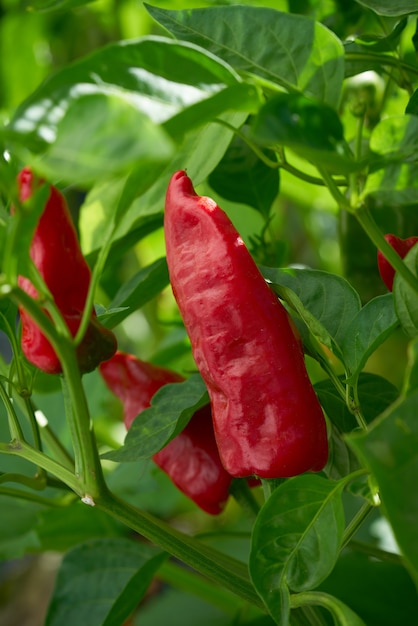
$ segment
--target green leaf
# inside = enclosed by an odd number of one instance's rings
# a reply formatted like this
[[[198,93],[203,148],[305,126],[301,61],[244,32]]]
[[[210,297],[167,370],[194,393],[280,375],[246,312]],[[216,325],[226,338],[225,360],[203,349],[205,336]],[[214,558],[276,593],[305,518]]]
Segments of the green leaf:
[[[57,578],[56,585],[46,619],[45,626],[72,626],[77,623],[86,624],[90,626],[120,626],[135,608],[145,593],[154,575],[166,557],[165,554],[140,543],[121,538],[99,539],[79,545],[64,556]]]
[[[114,328],[133,312],[141,307],[159,294],[169,282],[167,265],[165,257],[157,260],[148,266],[141,269],[125,283],[121,287],[109,305],[109,311],[100,317],[100,321],[109,328]]]
[[[357,392],[363,415],[367,423],[371,422],[383,412],[391,404],[399,397],[399,390],[391,383],[382,377],[373,373],[362,372],[359,377],[357,383]],[[346,433],[350,432],[358,426],[354,416],[349,410],[345,400],[339,395],[332,382],[328,379],[315,383],[314,387],[321,404],[329,418],[341,432]]]
[[[410,337],[415,337],[418,333],[418,294],[404,279],[397,271],[393,284],[393,294],[396,313],[403,329]],[[416,277],[418,274],[418,245],[411,249],[403,260],[406,265]]]
[[[340,480],[361,467],[358,460],[352,449],[347,445],[338,429],[332,424],[329,439],[329,451],[327,464],[323,471],[330,480]]]
[[[395,2],[392,0],[355,0],[360,4],[372,10],[380,15],[393,16],[407,15],[409,14],[418,12],[418,4],[417,0],[398,0]]]
[[[377,297],[368,302],[358,313],[353,319],[347,329],[341,345],[345,365],[349,374],[349,381],[355,380],[364,366],[369,357],[394,331],[399,326],[399,321],[395,312],[392,294],[386,294]]]
[[[178,141],[187,133],[215,119],[224,112],[231,111],[244,111],[248,113],[256,113],[261,103],[261,95],[258,89],[254,86],[246,84],[238,84],[229,86],[212,96],[185,109],[164,123],[163,126],[170,135]]]
[[[418,425],[417,420],[418,392],[415,391],[391,406],[376,422],[367,433],[349,435],[348,440],[373,475],[378,485],[383,510],[390,523],[397,542],[403,554],[404,561],[414,581],[418,585],[418,545],[416,532],[418,521],[418,496],[416,488],[416,478],[418,474]]]
[[[327,480],[318,475],[302,475],[285,481],[272,494],[262,508],[254,525],[249,565],[251,578],[254,586],[278,624],[287,624],[286,616],[288,612],[286,605],[287,588],[293,591],[302,591],[312,589],[325,579],[333,569],[341,546],[344,528],[344,514],[341,498],[341,494],[344,484]],[[282,620],[276,618],[283,614]]]
[[[227,200],[239,203],[247,204],[265,216],[269,215],[273,202],[279,192],[280,170],[268,166],[261,160],[241,137],[235,135],[232,141],[221,161],[209,176],[208,182],[215,192]],[[275,152],[265,150],[265,154],[271,161],[276,162]]]
[[[339,117],[334,109],[316,100],[294,93],[281,93],[271,98],[259,111],[252,124],[252,138],[262,145],[270,148],[289,147],[305,159],[335,172],[347,172],[357,169],[358,165],[353,161],[344,156],[341,145],[343,138],[343,128]]]
[[[418,164],[405,162],[407,163],[389,163],[385,167],[369,174],[363,193],[364,200],[369,196],[383,204],[404,206],[418,203]]]
[[[381,121],[374,129],[370,138],[370,147],[372,151],[382,155],[390,155],[401,162],[418,156],[418,140],[417,136],[418,130],[418,118],[414,115],[404,115],[400,116],[392,116]]]
[[[0,560],[5,561],[15,559],[24,556],[27,552],[35,550],[39,548],[39,539],[35,530],[37,516],[39,507],[30,503],[14,498],[0,495],[0,501],[2,512],[0,519]]]
[[[409,21],[405,18],[396,24],[394,28],[390,34],[386,36],[370,35],[365,34],[360,36],[355,39],[355,43],[364,47],[365,48],[374,52],[393,52],[398,45],[402,34],[406,27],[408,22]]]
[[[98,93],[82,96],[69,102],[65,116],[57,124],[55,141],[40,157],[32,159],[33,167],[47,178],[73,181],[80,185],[88,185],[99,179],[105,179],[125,173],[135,167],[152,164],[159,167],[167,163],[174,151],[174,144],[163,128],[152,121],[130,101],[118,94],[107,94]]]
[[[338,346],[342,342],[349,324],[361,308],[360,300],[358,294],[345,279],[330,273],[318,270],[290,268],[285,270],[273,268],[261,267],[261,271],[266,279],[272,283],[272,288],[276,285],[288,287],[299,297],[303,305],[326,330]]]
[[[71,103],[88,95],[97,95],[117,97],[148,117],[156,124],[161,124],[188,107],[213,95],[228,85],[236,85],[239,80],[232,68],[206,51],[186,42],[176,42],[167,38],[149,36],[139,39],[113,43],[98,49],[86,57],[64,68],[49,78],[25,101],[19,106],[8,127],[12,137],[34,152],[42,151],[55,140],[59,122],[63,119]]]
[[[118,462],[129,462],[149,458],[161,449],[184,428],[194,413],[202,406],[208,402],[207,391],[204,383],[199,374],[193,374],[185,382],[167,384],[154,395],[151,402],[151,407],[143,411],[134,421],[125,439],[124,445],[117,450],[108,452],[102,455],[102,458]]]
[[[332,573],[320,586],[320,590],[324,591],[335,596],[348,605],[365,621],[368,626],[393,626],[397,624],[413,624],[418,611],[418,597],[417,592],[406,570],[401,564],[379,561],[366,555],[355,553],[346,553],[341,556]]]
[[[162,226],[164,201],[169,181],[174,172],[180,169],[186,169],[195,186],[202,182],[220,161],[231,140],[232,132],[220,124],[212,123],[189,133],[176,151],[172,159],[165,168],[155,168],[148,172],[133,172],[130,184],[135,185],[135,175],[137,179],[138,196],[127,209],[119,221],[114,237],[115,244],[123,254],[128,247],[138,243],[138,231],[145,234]],[[80,222],[82,246],[85,253],[92,253],[100,247],[104,234],[107,230],[109,222],[121,197],[121,190],[116,187],[113,181],[93,189],[82,209]],[[247,117],[246,113],[229,113],[222,116],[229,123],[239,128]]]
[[[204,47],[228,63],[241,73],[254,75],[268,80],[289,90],[297,90],[318,98],[332,106],[337,106],[340,98],[343,75],[343,49],[341,43],[335,35],[321,24],[303,16],[290,14],[263,7],[239,6],[226,6],[178,11],[171,11],[145,5],[152,17],[161,24],[178,39],[188,41]],[[303,46],[299,45],[303,40]]]

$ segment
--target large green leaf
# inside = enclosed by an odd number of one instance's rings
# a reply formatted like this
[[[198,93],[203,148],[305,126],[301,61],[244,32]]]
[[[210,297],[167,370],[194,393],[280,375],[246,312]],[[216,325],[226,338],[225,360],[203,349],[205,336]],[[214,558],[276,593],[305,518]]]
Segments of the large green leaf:
[[[155,573],[165,558],[164,554],[141,543],[121,538],[99,539],[79,545],[65,555],[57,577],[56,585],[46,619],[45,626],[73,626],[78,623],[93,626],[120,626],[135,608],[145,593]]]
[[[40,151],[55,140],[59,123],[64,117],[71,103],[84,96],[97,94],[117,96],[158,124],[165,122],[181,111],[217,93],[229,85],[236,85],[239,81],[237,75],[221,60],[192,44],[174,41],[166,38],[149,36],[139,39],[113,43],[66,67],[50,77],[25,101],[19,106],[8,127],[10,132],[21,139],[32,151]]]
[[[291,91],[297,90],[318,98],[332,106],[336,107],[339,101],[343,77],[343,49],[341,43],[335,35],[321,24],[303,16],[280,12],[269,8],[245,6],[226,6],[178,11],[170,11],[147,5],[147,9],[153,17],[178,39],[192,42],[207,49],[227,62],[241,73],[255,75],[279,85]]]
[[[273,492],[260,511],[253,529],[252,544],[249,565],[252,582],[278,624],[285,626],[288,622],[288,590],[301,591],[312,589],[321,583],[331,572],[337,560],[342,540],[344,528],[344,514],[341,497],[343,483],[333,482],[316,475],[303,475],[285,481]]]
[[[418,392],[414,391],[390,407],[367,433],[349,435],[348,440],[370,470],[378,486],[383,509],[391,525],[398,544],[402,551],[404,560],[416,584],[418,584],[418,540],[417,536],[418,516],[418,495],[416,487],[416,481],[418,473],[418,423],[417,418]]]
[[[154,395],[151,402],[151,407],[143,411],[134,421],[125,439],[124,445],[119,449],[105,453],[101,457],[112,461],[125,462],[136,461],[140,459],[149,458],[163,447],[179,432],[183,429],[196,410],[208,402],[207,391],[204,383],[199,374],[193,374],[185,382],[167,384]]]

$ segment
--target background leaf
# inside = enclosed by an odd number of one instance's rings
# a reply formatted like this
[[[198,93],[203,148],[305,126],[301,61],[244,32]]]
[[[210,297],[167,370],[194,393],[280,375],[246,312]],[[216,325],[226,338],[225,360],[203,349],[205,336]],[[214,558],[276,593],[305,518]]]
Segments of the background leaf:
[[[164,554],[140,543],[121,538],[100,539],[79,545],[65,555],[58,573],[57,581],[46,620],[46,626],[73,626],[76,621],[87,623],[91,626],[119,626],[130,615],[146,591],[154,574],[165,558]]]
[[[418,303],[416,290],[409,285],[399,273],[395,273],[393,288],[394,301],[396,313],[403,329],[410,337],[415,337],[418,333]],[[418,277],[418,246],[412,248],[404,258],[404,262],[414,275]]]
[[[360,4],[375,11],[377,14],[382,15],[394,16],[405,15],[418,12],[418,5],[416,0],[397,0],[396,3],[391,0],[355,0]]]
[[[418,543],[416,537],[416,531],[418,520],[418,497],[416,489],[416,479],[418,471],[418,425],[416,417],[418,398],[418,392],[415,391],[389,408],[366,434],[353,434],[348,436],[348,440],[370,470],[378,485],[383,509],[392,527],[396,540],[402,551],[403,558],[416,584],[418,584]]]
[[[290,90],[296,89],[318,98],[334,107],[338,104],[343,75],[343,50],[340,42],[333,33],[321,24],[303,16],[284,13],[269,8],[245,6],[227,6],[181,11],[170,11],[147,5],[145,6],[153,18],[179,39],[192,42],[205,48],[226,61],[237,70],[245,74],[249,73],[269,80]],[[300,41],[304,42],[303,46],[298,45]]]

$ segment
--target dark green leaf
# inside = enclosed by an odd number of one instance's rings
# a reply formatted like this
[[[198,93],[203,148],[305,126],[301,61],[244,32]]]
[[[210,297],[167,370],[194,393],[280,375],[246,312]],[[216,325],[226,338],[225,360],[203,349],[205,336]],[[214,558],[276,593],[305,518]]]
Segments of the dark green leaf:
[[[346,553],[341,556],[330,576],[318,588],[337,597],[348,605],[365,621],[368,626],[394,626],[398,624],[412,624],[418,612],[418,597],[416,589],[404,567],[400,564],[379,561],[366,555],[353,553]]]
[[[39,507],[28,502],[14,498],[0,495],[0,504],[2,512],[0,518],[0,560],[5,561],[21,557],[30,551],[38,549],[40,545],[38,537],[35,530],[37,515],[39,511]]]
[[[100,318],[101,322],[109,328],[113,328],[121,322],[133,312],[141,307],[155,297],[169,282],[167,265],[165,257],[154,262],[148,266],[139,270],[133,277],[123,284],[113,299],[109,306],[109,311]]]
[[[416,531],[418,523],[418,493],[416,487],[416,480],[418,473],[418,423],[417,418],[418,392],[415,391],[390,407],[366,434],[353,434],[348,436],[349,442],[372,473],[377,482],[384,512],[390,522],[397,542],[403,554],[404,561],[414,580],[418,585],[418,544]]]
[[[332,424],[331,431],[331,435],[329,438],[329,452],[327,464],[323,472],[332,480],[340,480],[360,467],[359,461],[351,448],[346,443],[342,437],[340,431]]]
[[[268,80],[290,90],[299,90],[318,98],[333,106],[338,106],[343,76],[343,51],[341,43],[334,34],[321,24],[303,16],[284,13],[269,8],[245,6],[226,6],[178,11],[170,11],[147,5],[147,9],[152,16],[178,39],[192,42],[207,49],[227,62],[237,70],[245,74],[252,74]]]
[[[340,172],[347,172],[357,169],[358,165],[343,154],[341,144],[343,137],[343,128],[339,117],[334,109],[320,102],[299,94],[293,94],[282,93],[273,97],[261,108],[252,125],[252,137],[262,145],[270,148],[289,147],[307,160],[325,167],[331,171]]]
[[[406,15],[418,12],[418,4],[417,0],[396,0],[396,3],[392,0],[355,0],[360,4],[372,10],[380,15],[395,16]]]
[[[79,545],[65,555],[57,577],[56,585],[46,619],[45,626],[73,626],[78,623],[93,626],[120,626],[135,608],[145,593],[155,573],[165,558],[165,554],[140,543],[121,538],[100,539]]]
[[[278,624],[283,625],[288,623],[286,619],[278,619],[278,615],[286,617],[288,613],[285,600],[288,588],[293,591],[302,591],[314,588],[328,576],[336,563],[341,545],[344,528],[344,514],[341,498],[343,483],[336,483],[316,475],[303,475],[284,481],[272,494],[262,508],[254,525],[250,558],[250,575],[254,586]]]
[[[208,402],[207,390],[199,374],[194,374],[182,383],[167,384],[153,396],[150,408],[143,411],[134,421],[125,439],[124,445],[117,450],[103,454],[102,458],[118,462],[129,462],[150,457],[161,449],[177,434],[183,429],[196,410]]]
[[[208,181],[211,187],[222,197],[234,202],[247,204],[267,217],[271,210],[271,206],[279,191],[279,170],[268,166],[261,160],[241,137],[235,136],[221,161],[210,175]],[[266,156],[272,161],[277,161],[274,151],[265,151]]]
[[[410,337],[415,337],[418,333],[418,295],[415,289],[410,286],[397,271],[393,285],[393,293],[396,313],[403,329]],[[415,276],[418,276],[418,246],[414,246],[408,253],[404,259],[405,264]]]
[[[327,331],[338,345],[342,342],[349,325],[360,309],[361,305],[357,292],[343,278],[327,272],[318,270],[290,268],[285,270],[262,267],[261,270],[265,278],[274,285],[283,285],[291,289],[300,299],[304,306]]]
[[[392,333],[399,326],[399,321],[395,312],[394,307],[392,294],[386,294],[375,298],[367,303],[358,313],[354,318],[348,327],[341,345],[345,365],[349,374],[350,380],[354,380],[363,368],[368,358]]]
[[[394,51],[399,43],[401,36],[407,25],[408,20],[405,18],[398,22],[390,34],[386,36],[370,35],[365,34],[355,39],[355,43],[375,52],[390,52]]]
[[[357,391],[363,415],[366,421],[370,423],[398,398],[399,392],[397,388],[391,383],[380,376],[370,373],[362,372],[359,377],[357,384]],[[324,409],[329,418],[341,432],[347,433],[358,427],[357,423],[354,416],[349,410],[345,401],[338,393],[329,379],[314,384],[315,390]]]

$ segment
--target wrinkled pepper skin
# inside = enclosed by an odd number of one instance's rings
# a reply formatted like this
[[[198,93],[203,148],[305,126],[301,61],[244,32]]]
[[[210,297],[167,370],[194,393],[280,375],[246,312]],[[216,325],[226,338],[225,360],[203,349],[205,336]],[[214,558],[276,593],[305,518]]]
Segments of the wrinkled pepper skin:
[[[307,374],[300,341],[286,311],[265,281],[238,233],[227,216],[212,199],[196,195],[191,181],[184,171],[178,171],[171,178],[166,197],[164,225],[168,266],[172,288],[190,340],[195,361],[207,386],[211,402],[215,434],[223,465],[232,476],[243,477],[254,475],[261,478],[291,477],[309,470],[318,471],[324,467],[328,453],[326,424],[322,410]]]
[[[50,186],[50,193],[35,230],[30,249],[30,256],[50,291],[72,335],[75,336],[79,327],[91,279],[90,269],[82,254],[75,228],[64,197],[55,187]],[[61,373],[62,368],[58,358],[50,343],[24,309],[19,307],[22,328],[21,343],[22,351],[29,362],[45,372],[52,374]],[[109,359],[115,352],[117,347],[116,340],[112,332],[102,326],[92,309],[90,322],[85,335],[77,350],[78,363],[82,373],[94,370],[101,361]],[[29,168],[25,168],[18,176],[19,199],[22,203],[29,199],[41,182],[36,179]],[[37,291],[28,278],[19,276],[19,285],[27,294],[34,298],[38,296]]]
[[[410,249],[412,249],[418,241],[418,236],[412,236],[404,239],[392,234],[386,234],[385,239],[398,254],[402,260],[406,256]],[[393,291],[393,283],[395,275],[395,270],[384,256],[380,250],[378,250],[377,257],[379,273],[382,279],[389,291]]]
[[[177,488],[209,514],[216,515],[222,511],[228,498],[232,478],[225,470],[221,462],[214,435],[210,408],[209,404],[196,412],[183,430],[161,450],[152,457],[154,461],[170,478]],[[143,361],[131,355],[118,351],[112,359],[100,365],[99,370],[107,386],[122,402],[124,409],[124,422],[128,430],[136,416],[149,407],[153,396],[159,388],[168,383],[180,382],[185,379],[176,373]]]

